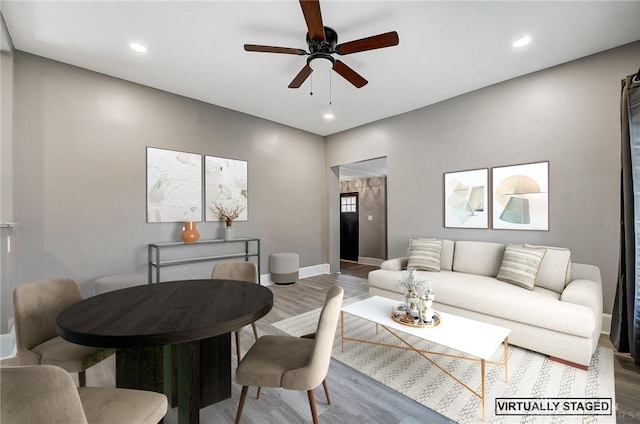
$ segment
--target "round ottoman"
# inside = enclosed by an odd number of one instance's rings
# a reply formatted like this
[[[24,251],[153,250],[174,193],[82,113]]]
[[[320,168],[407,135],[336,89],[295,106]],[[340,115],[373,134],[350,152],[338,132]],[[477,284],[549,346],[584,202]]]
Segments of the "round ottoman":
[[[299,276],[299,256],[295,253],[275,253],[270,256],[270,268],[271,280],[276,284],[283,285],[295,283]]]
[[[147,284],[147,277],[141,273],[124,273],[120,274],[115,274],[102,277],[99,278],[94,281],[94,295],[96,295],[112,291],[124,288]]]

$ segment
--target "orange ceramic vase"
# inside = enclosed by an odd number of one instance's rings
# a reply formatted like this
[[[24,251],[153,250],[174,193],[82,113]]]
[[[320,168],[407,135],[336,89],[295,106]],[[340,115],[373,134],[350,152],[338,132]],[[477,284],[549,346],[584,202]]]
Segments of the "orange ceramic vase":
[[[200,235],[196,227],[196,222],[186,221],[181,236],[182,241],[185,243],[194,243],[198,241],[200,237]]]

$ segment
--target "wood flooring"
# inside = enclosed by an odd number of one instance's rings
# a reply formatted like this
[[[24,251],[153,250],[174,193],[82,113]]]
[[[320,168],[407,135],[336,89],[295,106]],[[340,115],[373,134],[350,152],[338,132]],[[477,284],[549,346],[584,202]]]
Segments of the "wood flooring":
[[[327,406],[322,387],[315,391],[320,423],[341,423],[401,424],[450,423],[453,422],[406,397],[333,359],[327,378],[332,404]],[[274,292],[274,306],[271,312],[257,322],[259,335],[282,334],[270,324],[281,320],[322,306],[326,292],[331,285],[338,284],[344,288],[346,298],[364,295],[368,292],[367,273],[377,267],[349,262],[341,262],[341,273],[321,275],[300,280],[293,285],[283,286],[268,286]],[[243,412],[242,423],[247,424],[257,423],[266,424],[311,423],[311,415],[306,393],[277,389],[264,389],[259,400],[255,399],[255,389],[251,389]],[[618,423],[640,424],[640,367],[635,366],[628,355],[615,354],[615,379]],[[201,423],[232,423],[234,419],[241,388],[234,383],[232,398],[208,407],[201,410]],[[114,386],[115,361],[111,358],[87,371],[88,386]],[[250,326],[241,331],[241,342],[243,353],[251,346],[254,340]],[[169,411],[164,423],[172,424],[177,422],[177,409]],[[612,347],[606,336],[600,338],[600,345]]]

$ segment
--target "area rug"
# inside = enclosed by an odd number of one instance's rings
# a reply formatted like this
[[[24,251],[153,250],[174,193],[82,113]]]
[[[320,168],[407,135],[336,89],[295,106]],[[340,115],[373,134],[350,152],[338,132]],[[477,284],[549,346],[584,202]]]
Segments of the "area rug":
[[[598,346],[588,371],[584,371],[549,360],[547,356],[514,346],[509,346],[508,381],[504,382],[504,369],[500,366],[487,365],[486,376],[486,423],[615,423],[615,391],[612,349]],[[340,327],[338,327],[332,355],[337,360],[459,423],[481,423],[480,399],[414,352],[360,343],[346,341],[343,353],[340,347]],[[478,362],[442,356],[432,356],[437,363],[476,391],[480,392],[480,368]],[[397,339],[381,328],[376,335],[376,325],[345,313],[345,336],[391,344],[398,344]],[[320,310],[318,309],[271,324],[286,334],[297,336],[315,332]],[[571,410],[577,415],[544,415],[544,403],[531,401],[533,399],[560,399],[564,402],[582,402]],[[526,399],[528,408],[535,407],[534,414],[503,415],[504,410],[496,414],[496,399],[500,402],[507,400]],[[609,399],[613,410],[608,411],[608,415],[594,415],[583,409],[581,405],[594,405],[577,398],[590,400],[598,398]],[[420,349],[453,354],[459,353],[423,340],[413,339],[414,345]],[[493,361],[502,361],[505,349],[498,349]],[[517,404],[521,411],[525,404]]]

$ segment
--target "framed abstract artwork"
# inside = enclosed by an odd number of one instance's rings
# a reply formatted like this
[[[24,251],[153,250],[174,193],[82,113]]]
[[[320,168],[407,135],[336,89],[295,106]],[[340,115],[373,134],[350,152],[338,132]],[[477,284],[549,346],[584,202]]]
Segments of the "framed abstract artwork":
[[[542,162],[492,168],[493,196],[493,229],[510,229],[547,231],[549,227],[548,207],[549,191],[548,173],[549,169],[549,162]]]
[[[147,147],[147,223],[202,221],[202,156],[198,154],[163,149],[151,147]]]
[[[488,228],[488,168],[472,170],[444,173],[444,226],[450,228],[479,228],[484,229]]]
[[[240,212],[236,221],[248,221],[248,162],[243,160],[238,160],[212,156],[205,156],[205,202],[206,208],[205,221],[220,221],[219,217],[216,212],[216,205],[222,206],[225,210],[239,210]]]

